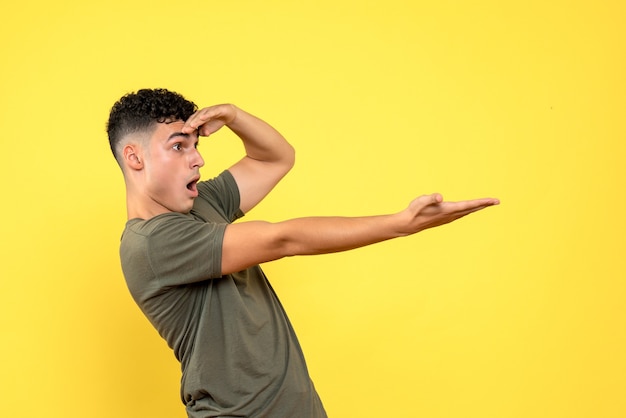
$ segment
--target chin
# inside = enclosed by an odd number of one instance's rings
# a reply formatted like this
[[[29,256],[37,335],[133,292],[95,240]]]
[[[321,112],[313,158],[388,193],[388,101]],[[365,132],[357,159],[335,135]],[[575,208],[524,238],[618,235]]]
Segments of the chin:
[[[193,199],[190,204],[186,205],[182,208],[180,212],[186,214],[188,214],[193,208]]]
[[[168,208],[170,212],[178,213],[187,214],[192,210],[193,206],[193,204],[182,204],[180,203],[176,205],[172,204]]]

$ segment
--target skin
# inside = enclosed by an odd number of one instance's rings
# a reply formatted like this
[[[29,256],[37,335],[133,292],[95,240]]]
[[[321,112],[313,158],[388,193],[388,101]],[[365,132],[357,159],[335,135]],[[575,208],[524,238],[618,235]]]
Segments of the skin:
[[[293,166],[295,159],[294,149],[279,132],[263,121],[231,104],[206,107],[196,112],[186,121],[177,121],[170,123],[158,123],[152,132],[133,135],[123,139],[122,167],[126,181],[128,217],[147,219],[168,212],[189,213],[197,194],[195,184],[200,178],[199,170],[205,163],[197,149],[199,136],[209,136],[226,126],[242,140],[246,155],[229,169],[238,185],[241,197],[241,210],[246,213],[263,199]],[[498,199],[487,198],[453,202],[445,202],[439,193],[417,197],[403,210],[394,214],[363,217],[315,217],[299,218],[276,223],[257,221],[235,223],[227,226],[223,242],[222,273],[229,274],[254,265],[288,256],[319,254],[349,250],[390,239],[411,235],[426,229],[446,224],[487,207],[499,204]]]
[[[181,130],[183,125],[182,120],[168,124],[159,123],[148,138],[143,135],[135,134],[123,148],[124,170],[127,189],[127,209],[129,218],[149,219],[157,215],[169,212],[177,212],[186,213],[190,211],[197,193],[194,182],[200,179],[199,169],[204,165],[204,161],[197,149],[198,139],[197,133],[187,134],[182,134]]]

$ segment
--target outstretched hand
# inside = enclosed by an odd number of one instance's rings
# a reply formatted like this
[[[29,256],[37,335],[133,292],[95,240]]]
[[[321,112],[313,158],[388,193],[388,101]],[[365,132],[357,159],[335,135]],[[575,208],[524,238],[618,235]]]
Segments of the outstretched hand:
[[[191,133],[196,130],[198,131],[198,136],[208,136],[214,133],[224,126],[234,121],[237,115],[237,108],[231,104],[221,104],[204,108],[197,111],[187,119],[181,131],[186,134]]]
[[[406,230],[401,232],[408,234],[412,234],[426,229],[435,227],[446,224],[472,213],[500,203],[498,199],[488,198],[470,200],[455,202],[445,202],[440,194],[436,194],[424,195],[414,199],[402,213],[406,218]]]

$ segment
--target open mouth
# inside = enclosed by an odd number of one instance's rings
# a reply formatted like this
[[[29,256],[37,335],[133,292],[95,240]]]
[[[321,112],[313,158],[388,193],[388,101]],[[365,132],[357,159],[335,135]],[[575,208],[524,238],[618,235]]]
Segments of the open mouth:
[[[193,180],[195,181],[192,181],[186,185],[187,189],[191,191],[196,192],[197,190],[197,186],[198,180]]]

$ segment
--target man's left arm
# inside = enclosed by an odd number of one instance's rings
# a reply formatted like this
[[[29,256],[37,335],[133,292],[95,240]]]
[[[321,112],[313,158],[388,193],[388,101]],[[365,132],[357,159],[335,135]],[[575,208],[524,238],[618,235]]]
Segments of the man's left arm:
[[[230,104],[207,107],[198,111],[187,120],[183,129],[184,134],[197,129],[199,136],[209,136],[226,124],[242,141],[247,155],[228,169],[235,179],[240,192],[240,208],[243,212],[247,212],[259,203],[287,173],[293,166],[295,159],[295,150],[279,132],[267,123],[235,106]]]

